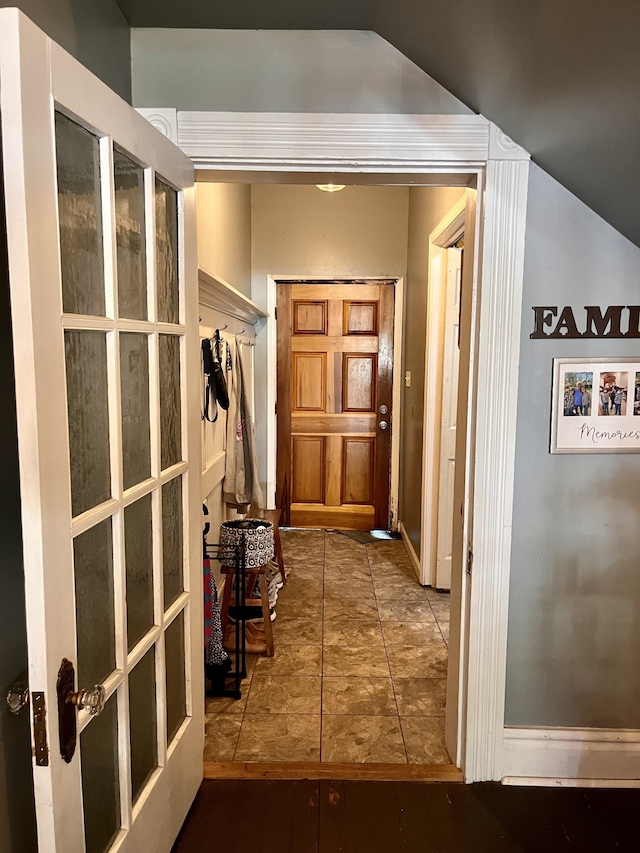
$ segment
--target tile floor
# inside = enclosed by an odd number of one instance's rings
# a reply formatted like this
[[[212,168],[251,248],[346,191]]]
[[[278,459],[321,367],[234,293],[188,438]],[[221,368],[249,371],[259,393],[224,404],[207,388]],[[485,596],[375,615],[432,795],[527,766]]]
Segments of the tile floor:
[[[205,762],[250,761],[429,764],[450,762],[444,746],[444,724],[450,596],[419,586],[403,544],[398,540],[385,540],[364,546],[341,534],[320,530],[283,530],[282,534],[285,564],[290,572],[288,583],[280,593],[274,625],[275,658],[248,655],[248,676],[239,701],[220,698],[207,699]]]

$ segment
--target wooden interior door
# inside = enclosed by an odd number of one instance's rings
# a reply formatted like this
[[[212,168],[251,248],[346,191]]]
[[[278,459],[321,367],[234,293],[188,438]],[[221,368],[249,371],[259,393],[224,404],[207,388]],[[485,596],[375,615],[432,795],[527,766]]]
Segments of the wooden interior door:
[[[330,527],[365,530],[389,527],[390,456],[392,420],[393,325],[395,288],[393,282],[350,283],[337,281],[329,283],[278,283],[278,414],[277,505],[283,509],[287,524],[302,527]]]

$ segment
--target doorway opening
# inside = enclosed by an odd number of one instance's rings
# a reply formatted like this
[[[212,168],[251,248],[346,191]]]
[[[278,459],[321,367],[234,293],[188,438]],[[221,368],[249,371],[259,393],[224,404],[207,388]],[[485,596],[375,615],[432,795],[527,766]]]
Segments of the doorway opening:
[[[256,429],[264,434],[266,503],[282,509],[285,567],[292,572],[278,600],[274,625],[275,658],[256,658],[242,705],[210,699],[205,770],[207,777],[237,772],[237,762],[257,764],[274,774],[309,773],[311,764],[343,765],[344,774],[392,765],[395,771],[454,772],[457,755],[445,747],[445,712],[455,717],[449,728],[457,732],[458,706],[446,711],[450,596],[434,589],[422,576],[420,541],[415,546],[402,516],[416,509],[422,516],[421,442],[403,458],[408,429],[421,435],[429,415],[424,394],[425,363],[428,357],[429,233],[455,201],[466,198],[465,187],[351,186],[343,197],[351,212],[372,207],[373,191],[379,196],[376,215],[402,198],[403,221],[397,239],[406,248],[392,275],[380,277],[390,264],[347,258],[344,247],[357,242],[346,230],[337,206],[314,233],[318,213],[301,202],[314,196],[315,186],[258,184],[251,187],[251,288],[248,295],[269,312],[264,331],[256,336]],[[342,528],[392,528],[399,520],[404,540],[361,544],[337,532]],[[375,442],[380,434],[397,444],[396,492],[391,452],[376,466]],[[377,384],[380,350],[394,351],[393,371],[383,392]],[[326,262],[327,242],[334,240],[332,262],[323,267],[309,261],[300,246],[305,243]],[[380,470],[389,500],[382,508],[371,499]],[[404,483],[402,470],[418,470],[417,482]],[[412,347],[396,345],[410,328]],[[402,311],[404,291],[409,291],[410,309]],[[403,384],[407,369],[415,378],[413,385]],[[415,248],[409,265],[409,231]],[[349,419],[346,430],[337,425],[340,418]],[[389,327],[384,347],[379,337]],[[294,210],[285,210],[288,194]],[[471,317],[464,332],[470,337]],[[313,223],[305,234],[302,223]],[[312,239],[320,233],[320,248]]]

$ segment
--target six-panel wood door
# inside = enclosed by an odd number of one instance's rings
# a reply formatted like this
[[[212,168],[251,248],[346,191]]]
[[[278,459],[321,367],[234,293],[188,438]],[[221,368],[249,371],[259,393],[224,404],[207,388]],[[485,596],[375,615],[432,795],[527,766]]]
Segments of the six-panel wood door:
[[[389,506],[394,296],[393,283],[295,283],[278,285],[278,486],[277,501],[290,525],[304,527],[332,527],[364,530],[387,527]]]

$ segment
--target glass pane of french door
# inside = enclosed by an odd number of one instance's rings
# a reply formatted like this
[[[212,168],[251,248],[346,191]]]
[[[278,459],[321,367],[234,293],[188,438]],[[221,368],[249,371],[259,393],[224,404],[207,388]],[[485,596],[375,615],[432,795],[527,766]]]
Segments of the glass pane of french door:
[[[105,709],[97,718],[81,712],[79,720],[86,851],[106,853],[131,820],[133,806],[167,760],[171,745],[187,715],[186,628],[185,537],[183,435],[184,326],[180,324],[182,300],[178,258],[180,226],[179,193],[150,167],[132,157],[111,138],[99,136],[59,112],[55,122],[69,448],[75,589],[78,690],[102,683],[108,696]],[[146,236],[155,227],[155,240]]]

